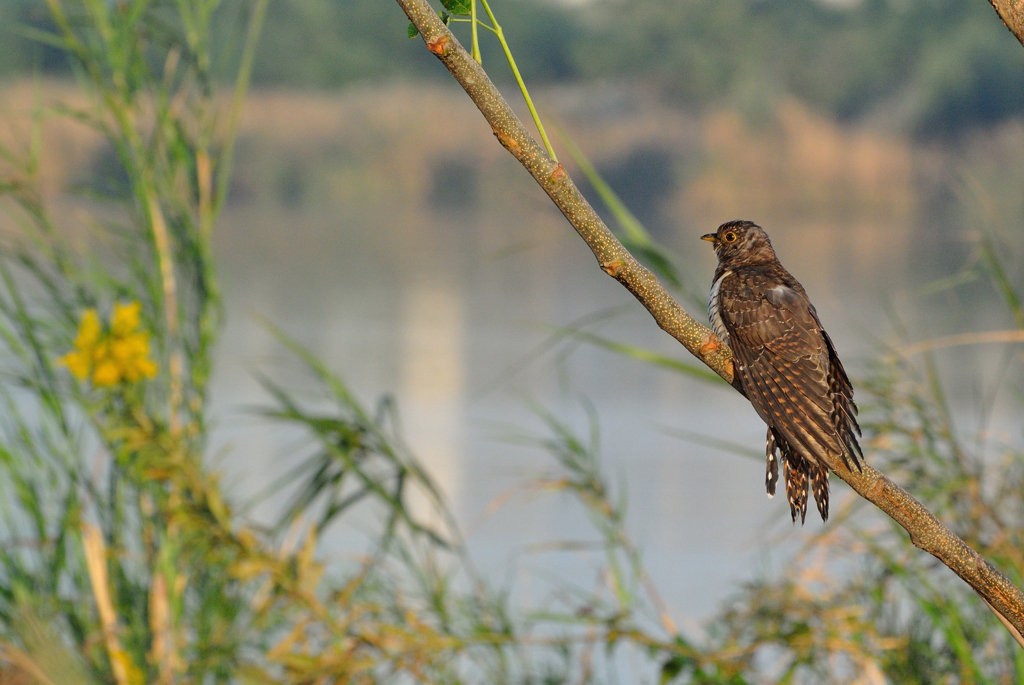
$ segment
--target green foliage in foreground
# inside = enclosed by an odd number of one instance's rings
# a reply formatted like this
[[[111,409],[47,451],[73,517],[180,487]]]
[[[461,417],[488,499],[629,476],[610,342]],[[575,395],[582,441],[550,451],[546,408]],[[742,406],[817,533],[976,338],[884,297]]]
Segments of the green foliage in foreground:
[[[36,36],[66,51],[90,103],[81,109],[38,106],[34,131],[23,149],[2,149],[4,203],[22,231],[8,240],[0,264],[0,337],[4,349],[0,446],[0,680],[53,684],[478,682],[517,683],[616,682],[625,653],[637,658],[647,678],[665,683],[868,682],[887,676],[895,682],[1019,682],[1024,676],[1022,653],[974,595],[911,547],[900,531],[859,503],[850,504],[783,574],[742,588],[701,637],[681,634],[666,611],[627,531],[624,501],[602,469],[596,420],[585,438],[541,408],[542,433],[512,436],[553,456],[551,471],[527,487],[569,498],[587,513],[597,534],[595,562],[606,582],[595,590],[560,583],[542,612],[516,611],[475,572],[441,496],[400,436],[391,402],[369,410],[319,361],[278,333],[322,390],[315,401],[295,396],[268,379],[264,383],[276,402],[264,418],[301,427],[310,440],[287,479],[297,493],[278,530],[258,529],[235,512],[203,460],[209,433],[204,407],[220,308],[210,239],[228,183],[234,129],[266,3],[255,4],[238,45],[235,100],[224,106],[211,95],[215,0],[172,5],[51,0],[54,35]],[[1021,453],[958,438],[933,364],[918,367],[895,355],[880,359],[866,388],[874,401],[868,423],[873,457],[1019,584],[1024,575]],[[47,116],[71,116],[100,132],[116,151],[127,185],[116,206],[96,220],[88,246],[70,246],[37,193],[39,123]],[[138,302],[157,376],[99,383],[85,372],[79,381],[56,361],[73,348],[85,312]],[[345,525],[355,507],[378,514],[364,556],[347,564],[325,566],[316,553],[328,526]],[[983,262],[1019,324],[1018,298],[989,245]],[[575,332],[571,339],[592,342],[691,375],[691,367]],[[648,241],[637,224],[633,241]]]

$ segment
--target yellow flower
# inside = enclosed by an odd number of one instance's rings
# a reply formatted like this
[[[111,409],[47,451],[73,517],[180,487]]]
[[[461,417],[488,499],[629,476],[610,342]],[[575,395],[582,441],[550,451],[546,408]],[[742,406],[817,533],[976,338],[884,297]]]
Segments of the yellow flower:
[[[118,362],[126,364],[130,362],[136,354],[135,348],[138,347],[133,344],[136,338],[128,338],[116,339],[111,342],[110,349],[110,356]]]
[[[158,367],[149,357],[149,331],[139,331],[141,305],[138,301],[125,304],[115,303],[109,329],[105,330],[95,310],[90,308],[83,313],[75,341],[75,350],[61,357],[58,362],[66,367],[79,380],[91,379],[95,387],[111,387],[123,382],[135,383],[144,378],[151,378],[157,375]]]
[[[144,358],[137,362],[137,367],[140,374],[146,378],[152,378],[156,376],[158,372],[158,368],[155,362],[147,358]]]
[[[122,372],[121,368],[112,360],[105,360],[97,364],[92,376],[93,383],[98,387],[109,386],[115,385],[121,380]]]
[[[106,337],[93,345],[91,356],[94,364],[98,364],[104,361],[109,356],[110,348],[110,340]]]
[[[95,344],[99,338],[102,330],[102,326],[99,320],[98,315],[95,309],[90,308],[84,312],[80,323],[78,333],[74,344],[76,348],[83,351]]]
[[[60,364],[66,366],[73,375],[80,380],[84,380],[88,377],[91,364],[87,356],[78,352],[72,352],[65,355],[58,360]]]
[[[122,336],[127,335],[135,331],[139,327],[141,303],[136,300],[128,304],[123,304],[115,303],[113,306],[113,313],[111,325],[111,333],[116,336]]]

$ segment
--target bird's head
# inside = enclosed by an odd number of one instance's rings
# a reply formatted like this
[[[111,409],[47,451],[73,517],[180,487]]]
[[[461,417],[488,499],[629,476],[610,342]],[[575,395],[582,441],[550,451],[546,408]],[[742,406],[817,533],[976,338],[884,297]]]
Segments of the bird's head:
[[[712,242],[721,265],[745,265],[762,263],[774,260],[776,256],[767,235],[761,227],[749,221],[741,220],[722,224],[715,233],[703,235],[700,239]]]

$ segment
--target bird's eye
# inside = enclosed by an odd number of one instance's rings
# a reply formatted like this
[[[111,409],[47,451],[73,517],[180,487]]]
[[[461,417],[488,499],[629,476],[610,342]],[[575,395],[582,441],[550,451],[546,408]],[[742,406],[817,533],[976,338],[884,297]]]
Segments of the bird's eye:
[[[734,243],[737,239],[737,234],[731,231],[724,234],[724,238],[725,242],[730,243]]]

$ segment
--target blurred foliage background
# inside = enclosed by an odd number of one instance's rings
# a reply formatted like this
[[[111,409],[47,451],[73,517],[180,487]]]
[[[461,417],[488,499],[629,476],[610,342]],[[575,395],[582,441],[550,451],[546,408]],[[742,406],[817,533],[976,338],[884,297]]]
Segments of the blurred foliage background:
[[[1013,36],[992,31],[989,8],[983,3],[948,0],[865,0],[854,2],[735,0],[648,0],[631,3],[609,0],[569,4],[543,0],[519,0],[503,8],[501,19],[510,36],[523,76],[535,85],[593,80],[645,80],[684,108],[729,105],[763,118],[779,100],[792,96],[843,121],[879,121],[924,138],[950,138],[972,127],[988,125],[1024,112],[1024,91],[1020,86],[1021,54]],[[263,39],[253,73],[253,84],[325,89],[388,78],[444,80],[444,74],[415,43],[395,45],[392,26],[403,19],[399,7],[375,0],[323,3],[316,0],[283,0],[272,4],[267,18],[272,29]],[[50,25],[45,6],[29,0],[4,0],[0,5],[0,25],[5,26],[4,49],[0,55],[0,78],[29,73],[66,74],[69,66],[58,49],[37,45],[14,28],[20,24],[39,27]],[[239,11],[226,5],[218,10],[217,30],[226,36]],[[501,59],[499,47],[485,40],[485,63]]]

